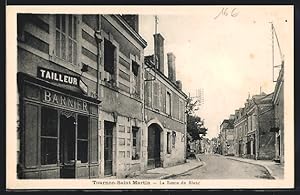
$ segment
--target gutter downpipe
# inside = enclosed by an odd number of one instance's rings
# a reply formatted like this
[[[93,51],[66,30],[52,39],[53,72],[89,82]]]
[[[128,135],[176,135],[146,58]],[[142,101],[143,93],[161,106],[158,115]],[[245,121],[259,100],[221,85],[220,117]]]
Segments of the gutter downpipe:
[[[102,40],[100,26],[101,18],[100,20],[101,15],[98,15],[97,20],[98,20],[97,23],[97,29],[95,29],[94,35],[97,45],[97,84],[96,91],[97,99],[99,99],[99,86],[100,72],[99,72],[101,60],[101,48],[100,50]]]

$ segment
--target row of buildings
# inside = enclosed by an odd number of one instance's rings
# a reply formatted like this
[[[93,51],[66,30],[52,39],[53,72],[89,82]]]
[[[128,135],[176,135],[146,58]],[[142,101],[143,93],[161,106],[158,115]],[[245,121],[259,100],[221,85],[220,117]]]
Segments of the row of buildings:
[[[197,140],[189,141],[188,142],[189,151],[192,151],[197,154],[212,154],[213,152],[213,146],[214,142],[210,140],[211,139],[205,137],[201,137],[201,138]]]
[[[185,162],[186,142],[186,122],[185,107],[187,95],[182,91],[182,83],[176,79],[175,58],[173,53],[167,53],[168,75],[164,74],[165,59],[164,46],[164,37],[160,34],[154,34],[155,53],[150,56],[144,56],[144,50],[148,44],[139,33],[139,15],[107,15],[37,14],[17,14],[17,75],[18,83],[18,148],[17,152],[18,160],[17,170],[18,178],[29,179],[58,178],[100,178],[112,176],[123,178],[157,167],[165,167]]]
[[[244,106],[236,110],[228,119],[224,119],[220,127],[220,131],[218,139],[218,147],[217,152],[225,155],[229,155],[255,159],[263,159],[274,160],[281,163],[284,163],[284,104],[283,81],[284,79],[283,74],[283,63],[277,80],[274,92],[269,94],[262,93],[248,98],[245,103]]]

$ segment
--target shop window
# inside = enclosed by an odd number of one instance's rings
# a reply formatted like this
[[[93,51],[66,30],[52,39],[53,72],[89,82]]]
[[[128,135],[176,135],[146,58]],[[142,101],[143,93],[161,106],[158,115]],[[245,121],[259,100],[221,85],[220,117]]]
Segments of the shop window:
[[[115,51],[115,46],[109,41],[105,39],[104,44],[104,70],[110,74],[111,75],[115,74],[114,73],[114,67]]]
[[[132,127],[132,160],[138,160],[140,157],[140,143],[139,128],[136,127]]]
[[[77,37],[76,39],[77,34],[77,30],[76,17],[73,15],[56,15],[56,43],[55,50],[56,56],[62,59],[67,61],[72,64],[77,64]]]
[[[41,111],[41,160],[41,164],[43,165],[52,164],[56,164],[57,162],[57,133],[58,115],[57,111],[53,109],[47,108],[42,108]]]
[[[167,153],[170,154],[171,152],[171,133],[169,132],[167,132]]]
[[[80,163],[84,163],[88,162],[88,117],[86,116],[78,115],[78,121],[77,146],[77,160],[80,161],[82,162]]]
[[[171,96],[170,92],[167,92],[166,101],[166,113],[169,115],[171,115]]]

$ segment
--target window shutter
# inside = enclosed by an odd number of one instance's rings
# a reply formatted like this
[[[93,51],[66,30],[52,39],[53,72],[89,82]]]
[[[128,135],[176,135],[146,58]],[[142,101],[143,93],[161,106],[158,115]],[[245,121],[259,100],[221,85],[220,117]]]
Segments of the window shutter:
[[[25,106],[25,113],[24,117],[25,117],[24,123],[25,139],[24,147],[25,147],[24,151],[25,159],[25,167],[28,168],[33,168],[38,166],[38,140],[39,120],[39,107],[38,105],[26,103]]]
[[[153,93],[153,98],[154,108],[158,109],[159,107],[159,96],[158,98],[159,94],[159,86],[157,82],[154,82]]]

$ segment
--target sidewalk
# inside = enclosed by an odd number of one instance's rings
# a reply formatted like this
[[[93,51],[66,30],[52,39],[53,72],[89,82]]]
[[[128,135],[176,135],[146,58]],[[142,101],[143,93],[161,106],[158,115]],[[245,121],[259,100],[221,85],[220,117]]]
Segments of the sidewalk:
[[[238,161],[247,163],[261,166],[265,168],[270,174],[270,175],[276,179],[283,179],[284,175],[284,167],[283,165],[270,160],[257,160],[244,158],[228,156],[224,156],[225,158]]]
[[[174,176],[182,174],[195,169],[204,165],[204,164],[205,163],[198,159],[194,159],[196,160],[187,160],[187,162],[182,164],[170,167],[162,168],[162,167],[149,170],[142,174],[134,177],[134,179],[167,179]]]

